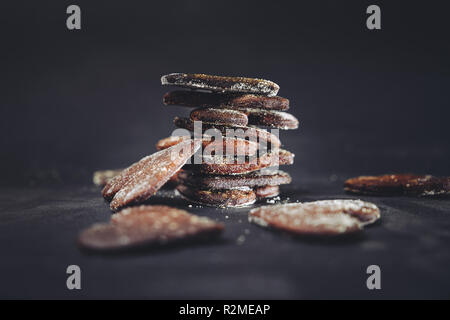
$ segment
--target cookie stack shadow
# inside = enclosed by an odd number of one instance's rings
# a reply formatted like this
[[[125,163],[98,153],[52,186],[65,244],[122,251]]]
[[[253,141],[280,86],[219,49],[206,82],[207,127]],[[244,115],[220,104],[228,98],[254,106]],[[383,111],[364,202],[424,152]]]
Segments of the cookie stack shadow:
[[[172,73],[161,78],[162,85],[180,87],[185,90],[170,91],[163,96],[164,105],[176,105],[192,108],[188,117],[175,117],[174,125],[187,133],[180,136],[173,136],[160,140],[157,144],[157,150],[167,149],[188,138],[194,138],[202,141],[202,147],[187,165],[183,167],[172,180],[181,196],[191,202],[202,205],[224,207],[240,207],[249,205],[261,200],[278,197],[280,190],[278,186],[291,183],[291,176],[277,167],[294,163],[294,154],[282,148],[278,135],[278,130],[298,129],[298,121],[294,116],[286,112],[289,108],[289,99],[277,96],[279,87],[276,83],[266,80],[238,77],[227,77],[198,74]]]

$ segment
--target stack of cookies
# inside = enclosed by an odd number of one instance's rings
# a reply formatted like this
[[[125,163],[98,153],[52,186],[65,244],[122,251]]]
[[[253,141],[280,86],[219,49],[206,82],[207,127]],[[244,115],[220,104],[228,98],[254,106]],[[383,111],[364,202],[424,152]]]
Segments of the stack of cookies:
[[[190,89],[167,92],[163,99],[164,105],[176,105],[194,108],[187,118],[175,117],[174,125],[189,133],[183,136],[174,136],[160,140],[156,146],[159,151],[173,146],[186,139],[194,138],[202,141],[203,146],[192,159],[191,163],[186,165],[178,172],[176,189],[183,197],[192,202],[204,205],[224,207],[239,207],[252,204],[258,200],[276,197],[279,193],[279,185],[291,183],[290,174],[277,169],[279,165],[292,165],[295,156],[290,152],[281,148],[281,143],[278,137],[278,129],[298,129],[298,120],[292,115],[284,111],[289,109],[289,99],[277,96],[279,86],[275,83],[267,80],[239,77],[229,77],[194,74],[174,73],[161,77],[162,85],[173,86]]]

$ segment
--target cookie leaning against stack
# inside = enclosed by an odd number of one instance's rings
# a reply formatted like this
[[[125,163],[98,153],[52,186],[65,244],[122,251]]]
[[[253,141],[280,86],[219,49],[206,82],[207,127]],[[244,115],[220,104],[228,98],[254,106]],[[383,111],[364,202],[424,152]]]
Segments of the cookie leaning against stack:
[[[215,76],[199,74],[172,73],[161,78],[161,84],[190,89],[172,91],[165,94],[163,99],[164,105],[179,105],[193,108],[189,118],[175,118],[174,125],[194,133],[197,121],[201,123],[201,138],[210,145],[217,142],[210,137],[211,129],[224,136],[222,153],[216,154],[202,153],[200,163],[185,165],[178,175],[177,191],[185,198],[192,202],[204,205],[224,207],[239,207],[249,205],[260,199],[274,197],[279,194],[279,185],[291,183],[291,177],[283,171],[266,169],[282,165],[289,165],[293,163],[294,155],[288,151],[279,148],[281,143],[277,135],[258,127],[278,129],[298,129],[298,121],[294,116],[283,111],[289,110],[289,99],[276,96],[280,87],[272,81],[251,78]],[[156,145],[159,150],[177,143],[177,138],[170,137],[162,140]],[[225,150],[235,150],[231,157],[225,154]],[[235,147],[243,145],[246,138],[248,145],[241,148]],[[234,135],[229,137],[230,130],[234,130]],[[256,142],[256,153],[249,147],[254,147]],[[198,131],[194,137],[198,138]],[[244,133],[242,136],[236,133]]]

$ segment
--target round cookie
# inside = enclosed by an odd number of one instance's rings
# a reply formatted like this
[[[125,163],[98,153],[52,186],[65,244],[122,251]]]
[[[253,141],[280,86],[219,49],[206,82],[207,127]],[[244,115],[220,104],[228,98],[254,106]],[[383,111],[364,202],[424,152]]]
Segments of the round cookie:
[[[263,126],[268,127],[283,129],[285,130],[290,129],[297,129],[299,125],[299,122],[297,118],[291,114],[285,112],[279,111],[273,111],[257,109],[251,109],[247,108],[243,109],[239,108],[238,110],[247,115],[249,125]]]
[[[100,186],[103,187],[113,178],[119,174],[124,170],[122,169],[114,169],[110,170],[103,170],[95,171],[93,175],[93,182],[96,186]]]
[[[186,165],[185,169],[204,174],[215,175],[229,175],[244,174],[256,171],[264,168],[273,167],[279,165],[289,165],[293,163],[293,154],[288,151],[280,149],[278,154],[270,153],[266,153],[258,157],[253,157],[241,160],[240,162],[238,158],[229,158],[221,156],[213,157],[203,157],[203,162],[200,164],[192,164]]]
[[[227,135],[227,130],[235,130],[236,135],[239,139],[241,132],[246,136],[252,141],[267,142],[265,143],[269,144],[274,147],[280,147],[281,143],[278,137],[271,133],[265,130],[253,127],[239,126],[227,126],[215,124],[205,122],[201,122],[201,127],[202,133],[209,129],[216,129],[220,131],[223,135]],[[174,122],[175,126],[186,129],[194,133],[194,123],[190,119],[186,118],[175,117]]]
[[[380,211],[374,204],[357,200],[325,200],[313,202],[284,204],[269,206],[265,206],[251,210],[249,214],[249,221],[253,222],[262,226],[267,226],[290,232],[295,234],[318,235],[336,235],[354,232],[360,230],[366,225],[374,222],[380,218]]]
[[[158,205],[153,206],[142,206],[127,208],[122,210],[116,214],[112,215],[110,223],[96,224],[81,232],[79,236],[79,243],[83,248],[91,250],[100,250],[104,251],[117,250],[150,245],[158,245],[195,238],[212,237],[218,236],[224,228],[222,224],[205,217],[199,217],[191,214],[186,211],[166,206]]]
[[[196,203],[209,206],[215,206],[227,208],[228,207],[240,207],[247,206],[253,204],[256,200],[256,194],[252,189],[248,188],[235,189],[221,190],[206,190],[193,188],[192,186],[187,186],[180,183],[176,188],[179,193],[185,198],[190,201]]]
[[[401,174],[389,174],[391,175],[371,176],[362,176],[346,180],[344,184],[345,191],[353,193],[373,195],[402,195],[425,196],[432,196],[450,194],[450,177],[436,177],[429,175]]]
[[[273,186],[291,183],[291,176],[287,173],[279,170],[269,174],[262,173],[259,171],[241,175],[206,175],[196,174],[192,172],[184,171],[178,175],[179,181],[186,185],[190,185],[202,189],[229,189],[243,187],[253,187],[270,185]]]
[[[285,111],[289,109],[289,101],[288,99],[276,96],[270,97],[260,95],[228,93],[228,94],[183,90],[181,91],[172,91],[165,94],[163,98],[163,103],[166,105],[177,105],[189,107],[217,108],[221,109],[250,108],[255,109],[274,110]]]
[[[274,82],[267,80],[253,78],[239,77],[231,77],[200,74],[173,73],[165,75],[161,77],[161,85],[171,85],[185,88],[207,90],[215,92],[223,92],[254,93],[269,96],[276,96],[279,90],[279,86]]]
[[[279,165],[292,165],[294,162],[295,154],[294,154],[289,151],[282,149],[277,150],[280,152],[278,153],[279,159],[278,157]]]
[[[229,149],[234,155],[241,156],[253,156],[257,154],[258,148],[258,144],[252,141],[248,141],[243,139],[223,137],[222,141],[218,140],[216,141],[204,136],[202,140],[202,150],[204,154],[216,154],[216,151],[220,151],[224,156]],[[172,136],[160,140],[157,142],[156,147],[157,150],[163,150],[175,145],[190,138],[186,136]]]
[[[270,198],[278,196],[280,192],[279,187],[278,185],[267,185],[265,186],[259,186],[254,188],[254,192],[255,192],[257,198],[260,200],[267,198]]]
[[[202,121],[210,123],[223,125],[230,126],[246,126],[248,123],[248,119],[246,114],[242,112],[236,110],[207,108],[202,108],[198,109],[194,109],[190,114],[191,121]]]
[[[187,140],[191,139],[191,137],[189,136],[170,136],[159,140],[156,144],[156,148],[158,151],[166,149],[184,141]]]

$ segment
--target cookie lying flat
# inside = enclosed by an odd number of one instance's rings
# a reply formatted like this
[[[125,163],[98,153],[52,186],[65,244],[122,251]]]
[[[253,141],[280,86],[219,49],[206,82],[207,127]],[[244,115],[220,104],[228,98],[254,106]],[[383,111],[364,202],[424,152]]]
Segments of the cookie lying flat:
[[[279,86],[275,83],[271,81],[261,79],[240,77],[231,77],[200,74],[172,73],[161,77],[161,85],[170,85],[193,89],[199,89],[225,93],[226,92],[253,93],[270,96],[276,96],[279,90]]]
[[[273,111],[244,108],[243,109],[239,108],[238,110],[247,115],[249,125],[263,126],[268,127],[283,129],[297,129],[299,125],[299,122],[297,118],[291,114],[285,112],[277,111]]]
[[[103,196],[107,199],[113,198],[110,204],[111,209],[115,211],[125,206],[142,202],[146,200],[150,197],[176,173],[192,156],[200,147],[200,143],[196,143],[192,140],[187,140],[167,149],[158,152],[144,158],[123,171],[122,173],[111,180],[105,187],[102,192]]]
[[[208,175],[201,175],[186,171],[182,171],[177,178],[184,184],[194,186],[201,189],[229,189],[243,187],[251,187],[271,185],[273,186],[291,183],[291,177],[288,173],[281,171],[275,171],[270,174],[265,174],[258,171],[244,175],[230,175],[226,176]]]
[[[279,195],[280,191],[279,186],[277,185],[268,185],[264,186],[254,187],[254,191],[258,200],[275,197]]]
[[[240,207],[247,206],[253,204],[256,200],[256,194],[252,189],[248,188],[235,189],[223,190],[206,190],[193,188],[192,186],[187,186],[180,183],[176,188],[181,195],[189,201],[200,204],[209,206],[228,207]]]
[[[115,169],[111,170],[105,170],[95,171],[93,175],[93,182],[95,185],[103,187],[105,185],[113,178],[119,174],[124,170],[122,169]]]
[[[267,142],[267,143],[278,148],[281,144],[279,138],[273,134],[265,130],[252,127],[238,126],[229,126],[219,125],[205,122],[201,122],[201,130],[204,132],[209,129],[216,129],[220,131],[223,135],[228,137],[229,132],[228,134],[227,130],[234,130],[235,134],[235,137],[242,138],[241,134],[245,135],[251,141]],[[189,131],[194,132],[194,123],[190,119],[186,118],[175,117],[174,122],[175,126],[189,130]]]
[[[199,217],[191,214],[186,211],[166,206],[139,206],[125,209],[111,216],[111,222],[107,224],[96,224],[85,230],[79,236],[79,244],[84,248],[92,250],[114,250],[123,249],[147,245],[157,245],[195,238],[202,237],[217,237],[223,230],[223,225],[205,217]]]
[[[237,158],[217,157],[203,157],[203,162],[200,164],[190,164],[185,167],[185,169],[193,171],[197,173],[212,175],[228,175],[245,174],[266,168],[273,167],[280,165],[289,165],[293,163],[294,155],[288,151],[280,149],[278,155],[273,153],[267,153],[258,157],[254,157],[241,161]]]
[[[216,124],[232,126],[246,126],[248,123],[248,119],[246,114],[242,112],[235,110],[224,109],[210,108],[202,108],[191,111],[190,116],[191,121],[202,121]]]
[[[258,148],[258,144],[252,141],[248,141],[243,139],[231,138],[224,137],[222,140],[213,141],[207,137],[203,137],[202,142],[203,154],[214,154],[218,152],[225,155],[228,150],[234,154],[239,156],[242,155],[253,156],[257,154]],[[185,140],[190,138],[186,136],[172,136],[159,140],[156,146],[157,150],[163,150],[175,145]]]
[[[276,96],[272,97],[250,94],[235,94],[231,93],[227,94],[202,92],[196,91],[172,91],[165,94],[163,98],[163,103],[166,105],[177,105],[191,107],[224,108],[222,109],[245,108],[251,108],[273,110],[285,111],[289,109],[289,101],[288,99]]]
[[[370,176],[362,176],[346,180],[344,184],[344,189],[349,192],[361,194],[376,195],[402,195],[425,196],[432,196],[450,194],[450,177],[436,177],[429,175],[399,174],[390,174],[392,175]]]
[[[362,229],[364,225],[375,222],[380,216],[379,210],[374,204],[357,200],[326,200],[304,203],[294,203],[269,206],[265,206],[251,210],[249,214],[249,221],[253,222],[262,226],[267,226],[272,227],[297,234],[322,235],[336,235],[354,232]]]

